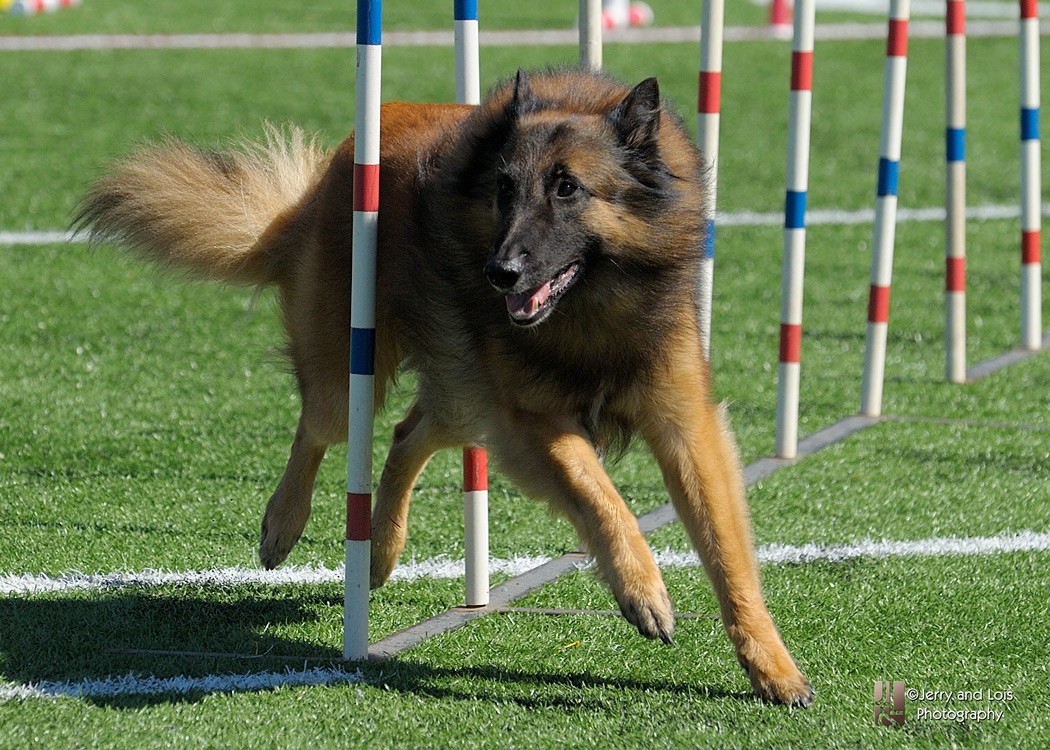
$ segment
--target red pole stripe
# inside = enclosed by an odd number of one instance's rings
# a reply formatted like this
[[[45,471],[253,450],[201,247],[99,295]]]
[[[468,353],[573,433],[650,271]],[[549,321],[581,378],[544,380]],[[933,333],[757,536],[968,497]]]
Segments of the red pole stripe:
[[[353,173],[353,211],[374,212],[379,210],[379,164],[359,164],[355,163]]]
[[[964,257],[948,257],[946,260],[946,292],[965,292],[965,269],[966,263]]]
[[[1041,230],[1036,230],[1022,231],[1022,264],[1036,264],[1041,262]]]
[[[791,91],[812,91],[812,73],[813,51],[792,51]]]
[[[946,33],[950,35],[965,35],[965,0],[948,0],[947,4],[946,19]]]
[[[353,493],[347,492],[346,541],[369,541],[371,537],[371,513],[372,497],[371,493]]]
[[[1038,17],[1038,11],[1037,0],[1021,0],[1020,5],[1021,19],[1033,19]]]
[[[463,453],[463,466],[464,492],[488,490],[487,452],[482,448],[475,447],[465,447]]]
[[[888,323],[890,286],[883,286],[871,285],[870,290],[868,314],[868,321],[871,323]]]
[[[801,335],[802,328],[800,324],[792,324],[782,323],[780,326],[780,346],[779,361],[782,363],[800,363]]]
[[[908,29],[908,19],[889,19],[887,43],[887,56],[903,57],[907,56]]]
[[[721,72],[717,71],[700,71],[698,82],[698,113],[707,114],[718,114],[720,106],[720,94]]]

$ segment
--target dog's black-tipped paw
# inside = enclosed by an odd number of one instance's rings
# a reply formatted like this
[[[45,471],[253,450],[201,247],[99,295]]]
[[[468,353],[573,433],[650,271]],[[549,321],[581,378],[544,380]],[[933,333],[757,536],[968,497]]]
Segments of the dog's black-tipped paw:
[[[665,591],[656,601],[649,601],[643,602],[631,601],[621,602],[620,607],[622,613],[627,620],[638,629],[639,633],[647,638],[661,641],[666,644],[673,644],[673,636],[675,625],[673,606]]]

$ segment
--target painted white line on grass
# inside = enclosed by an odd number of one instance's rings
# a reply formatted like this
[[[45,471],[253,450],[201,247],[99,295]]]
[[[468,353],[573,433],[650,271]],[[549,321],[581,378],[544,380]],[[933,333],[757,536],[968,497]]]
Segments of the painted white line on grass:
[[[854,210],[834,209],[812,209],[807,212],[806,221],[807,225],[847,225],[870,224],[874,221],[874,209],[866,208]],[[781,226],[784,222],[784,212],[767,212],[739,211],[716,215],[717,226]],[[992,220],[1015,219],[1020,216],[1020,207],[1011,205],[985,205],[967,207],[966,216],[968,220]],[[927,207],[925,208],[899,208],[897,214],[897,222],[941,222],[945,220],[946,210],[942,207]],[[1042,214],[1050,217],[1050,203],[1042,205]]]
[[[314,669],[163,678],[130,674],[122,676],[74,681],[43,681],[23,684],[0,682],[0,702],[65,698],[96,700],[148,695],[187,695],[269,690],[281,687],[324,686],[364,682],[362,672],[320,667]],[[943,556],[973,556],[1024,551],[1044,551],[1050,549],[1050,534],[1028,531],[991,537],[933,538],[912,541],[870,540],[844,545],[765,545],[756,552],[761,562],[778,565],[823,562],[838,563],[858,559]],[[72,576],[54,579],[37,575],[0,578],[0,591],[11,593],[30,593],[130,586],[188,584],[236,585],[240,583],[306,583],[341,580],[342,570],[304,567],[270,571],[235,569],[185,574],[148,572],[128,575]],[[439,559],[410,563],[395,570],[393,579],[406,580],[424,577],[463,577],[463,562]],[[658,565],[666,568],[699,566],[695,553],[664,550],[655,554]],[[493,570],[515,574],[537,565],[547,558],[519,558],[493,562]]]
[[[110,699],[124,696],[165,695],[183,695],[197,693],[218,693],[272,690],[280,687],[319,686],[361,683],[364,678],[359,670],[349,671],[339,668],[315,668],[301,671],[264,672],[218,675],[206,675],[198,677],[180,676],[165,678],[130,674],[122,676],[74,681],[45,681],[24,684],[12,683],[0,683],[0,702],[47,698]]]
[[[0,231],[0,246],[45,245],[68,243],[88,243],[92,240],[87,232],[77,233],[54,230],[29,230],[25,231]],[[855,210],[837,209],[810,209],[807,213],[807,225],[848,225],[871,224],[874,219],[874,210],[869,208]],[[784,212],[744,211],[718,213],[716,219],[718,226],[781,226],[784,221]],[[984,205],[967,207],[966,216],[968,220],[1004,220],[1015,219],[1020,216],[1020,207],[1013,205]],[[945,220],[945,209],[941,207],[898,208],[897,222],[941,222]],[[1042,205],[1042,215],[1050,218],[1050,202]]]
[[[61,576],[7,574],[0,577],[0,595],[24,595],[170,586],[191,587],[229,587],[249,585],[312,585],[343,582],[343,569],[318,566],[290,566],[274,571],[236,567],[202,571],[175,572],[151,570],[126,573],[92,574],[73,573]],[[945,537],[908,541],[884,540],[868,540],[842,545],[811,543],[800,545],[769,544],[756,550],[760,562],[777,565],[822,562],[838,563],[861,558],[876,559],[953,555],[971,556],[1023,551],[1050,551],[1050,533],[1025,531],[989,537]],[[391,581],[458,579],[464,577],[464,561],[440,557],[419,561],[410,561],[398,566],[391,576]],[[552,558],[524,556],[507,559],[491,559],[490,570],[497,575],[517,576],[548,562]],[[667,568],[699,566],[699,561],[695,553],[663,549],[654,553],[658,565]]]
[[[357,35],[351,31],[270,33],[105,34],[0,36],[0,52],[62,51],[85,50],[228,49],[337,49],[354,47]],[[479,37],[480,46],[574,46],[578,44],[578,30],[571,28],[508,30],[482,28]],[[605,36],[605,41],[614,44],[698,43],[701,31],[700,26],[656,26],[643,28],[628,28],[610,31]],[[858,23],[816,24],[814,35],[817,40],[843,40],[880,39],[885,36],[885,23],[866,22]],[[440,30],[384,31],[383,46],[432,47],[451,47],[454,41],[452,29]],[[781,37],[767,25],[726,27],[723,32],[723,42],[782,42]],[[1017,35],[1017,21],[967,20],[968,37],[1000,37]],[[943,21],[913,20],[909,28],[910,38],[940,38],[944,33]],[[1039,25],[1040,35],[1050,34],[1050,24],[1042,20]]]
[[[70,232],[42,230],[30,230],[26,231],[0,231],[0,246],[33,245],[42,245],[59,244],[79,241],[88,242],[88,237],[76,237]]]
[[[226,587],[256,585],[312,585],[343,582],[343,567],[329,568],[322,566],[289,566],[274,570],[265,570],[254,568],[232,567],[201,571],[176,572],[160,570],[91,574],[75,572],[60,576],[0,574],[0,595],[59,593],[82,591],[102,591],[129,588],[149,588],[167,586],[194,587]],[[438,557],[419,561],[413,560],[398,566],[390,577],[390,581],[412,581],[422,579],[446,580],[462,578],[465,574],[464,561]],[[508,559],[492,559],[489,568],[494,574],[515,576],[550,561],[547,557],[520,556]]]

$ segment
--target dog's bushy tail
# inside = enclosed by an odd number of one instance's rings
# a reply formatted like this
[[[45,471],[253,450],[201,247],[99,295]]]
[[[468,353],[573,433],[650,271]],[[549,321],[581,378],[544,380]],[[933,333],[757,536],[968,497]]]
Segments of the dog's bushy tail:
[[[289,244],[280,240],[288,222],[275,220],[291,213],[307,192],[317,184],[330,158],[297,128],[280,129],[269,126],[263,144],[245,144],[222,152],[199,149],[173,138],[156,145],[145,146],[115,165],[111,172],[97,181],[81,200],[73,225],[77,231],[88,231],[93,242],[125,245],[163,266],[187,270],[197,276],[229,282],[259,285],[277,282],[288,259],[282,257]]]

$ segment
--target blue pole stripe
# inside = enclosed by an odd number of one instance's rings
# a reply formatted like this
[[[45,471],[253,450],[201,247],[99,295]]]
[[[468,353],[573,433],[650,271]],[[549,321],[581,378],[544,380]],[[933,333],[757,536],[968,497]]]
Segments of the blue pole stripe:
[[[785,221],[784,226],[788,229],[798,229],[805,228],[805,219],[807,199],[807,191],[793,191],[789,190],[786,192],[785,209]]]
[[[702,245],[702,257],[706,259],[714,259],[715,230],[715,222],[712,218],[704,221]]]
[[[879,159],[878,174],[878,180],[877,195],[880,197],[891,196],[896,196],[898,191],[899,161],[894,161],[883,157]]]
[[[350,373],[354,375],[374,375],[375,330],[371,328],[362,328],[352,327],[350,334]]]
[[[1021,140],[1039,140],[1039,132],[1040,128],[1039,121],[1039,108],[1022,108],[1020,117],[1021,129]]]
[[[382,11],[382,0],[357,0],[357,44],[364,45],[381,45]]]
[[[960,162],[965,161],[965,128],[948,128],[946,131],[946,160],[950,162]]]
[[[455,0],[454,5],[454,20],[478,20],[478,11],[477,0]]]

